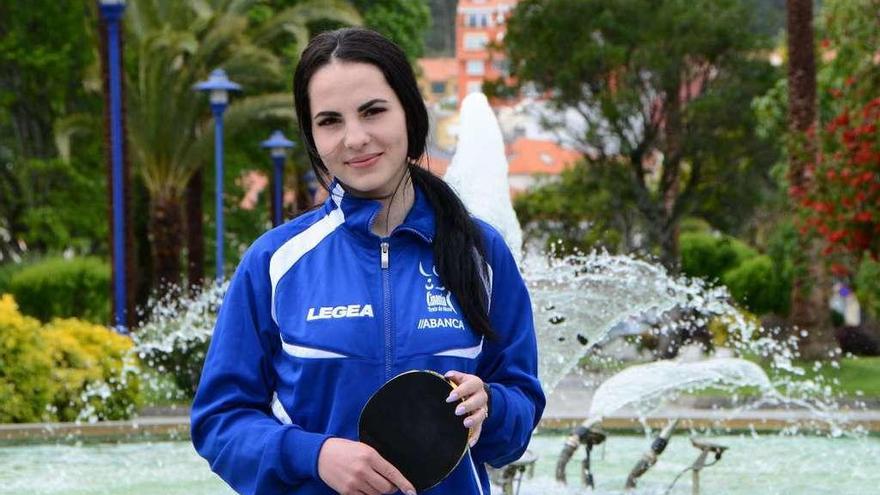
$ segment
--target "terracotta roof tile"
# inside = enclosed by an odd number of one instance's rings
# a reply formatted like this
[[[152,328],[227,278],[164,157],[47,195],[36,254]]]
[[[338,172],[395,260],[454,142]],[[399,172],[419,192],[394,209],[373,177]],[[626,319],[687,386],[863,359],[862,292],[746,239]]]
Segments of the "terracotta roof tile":
[[[507,151],[509,166],[509,174],[513,175],[542,173],[556,175],[573,164],[581,158],[581,154],[574,150],[562,147],[553,141],[519,138],[507,147]]]

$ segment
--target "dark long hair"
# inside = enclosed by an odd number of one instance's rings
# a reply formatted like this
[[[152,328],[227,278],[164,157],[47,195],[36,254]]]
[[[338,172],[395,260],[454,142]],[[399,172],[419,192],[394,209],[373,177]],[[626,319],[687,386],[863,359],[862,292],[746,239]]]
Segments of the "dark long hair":
[[[342,61],[368,63],[378,68],[400,101],[405,112],[408,144],[407,155],[409,174],[413,182],[427,198],[435,211],[436,231],[433,246],[434,261],[439,275],[445,286],[455,297],[468,323],[478,334],[491,338],[495,337],[488,316],[487,271],[485,267],[485,251],[480,230],[457,195],[444,181],[418,165],[425,155],[426,141],[429,128],[428,114],[412,69],[403,51],[395,44],[378,33],[364,28],[347,28],[318,34],[305,49],[295,70],[293,85],[296,112],[303,140],[306,145],[313,170],[325,187],[328,170],[318,154],[313,137],[308,85],[313,75],[334,59]]]

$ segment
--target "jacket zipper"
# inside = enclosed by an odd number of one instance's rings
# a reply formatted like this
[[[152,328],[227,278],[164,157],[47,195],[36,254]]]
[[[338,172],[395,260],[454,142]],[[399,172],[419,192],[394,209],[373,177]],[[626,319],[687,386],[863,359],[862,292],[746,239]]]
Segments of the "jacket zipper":
[[[382,271],[383,291],[384,313],[385,349],[385,362],[386,366],[385,373],[385,382],[391,378],[392,346],[391,303],[390,270],[389,268],[390,254],[389,242],[383,240],[380,244],[380,264]]]

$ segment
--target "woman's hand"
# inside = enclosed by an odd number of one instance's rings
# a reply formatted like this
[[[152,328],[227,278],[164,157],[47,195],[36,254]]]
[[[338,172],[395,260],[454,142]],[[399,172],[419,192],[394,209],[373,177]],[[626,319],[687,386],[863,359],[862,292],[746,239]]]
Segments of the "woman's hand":
[[[319,454],[318,467],[319,477],[331,488],[342,495],[367,495],[390,494],[399,490],[408,495],[417,495],[413,485],[392,465],[387,461],[373,448],[363,443],[340,438],[329,438],[323,445]]]
[[[488,418],[488,402],[489,398],[485,390],[483,381],[477,376],[451,370],[443,375],[457,385],[446,401],[453,402],[463,399],[465,400],[457,406],[456,414],[460,416],[467,416],[464,420],[464,426],[472,431],[469,444],[472,448],[479,440],[483,422]]]

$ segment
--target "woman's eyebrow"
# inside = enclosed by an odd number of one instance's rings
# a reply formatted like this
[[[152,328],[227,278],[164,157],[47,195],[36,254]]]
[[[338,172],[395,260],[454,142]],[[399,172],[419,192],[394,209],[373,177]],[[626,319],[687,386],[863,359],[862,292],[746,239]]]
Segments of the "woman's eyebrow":
[[[359,113],[364,111],[369,108],[378,103],[387,103],[387,100],[379,98],[375,98],[360,105],[357,109]],[[312,119],[317,119],[322,116],[333,117],[339,117],[342,115],[338,112],[334,111],[321,111],[316,114]]]
[[[387,101],[383,99],[379,98],[375,98],[363,104],[358,107],[358,112],[362,112],[377,103],[387,103]]]
[[[318,118],[323,116],[330,117],[339,117],[340,113],[333,111],[321,111],[316,114],[313,118],[313,120],[317,120]]]

